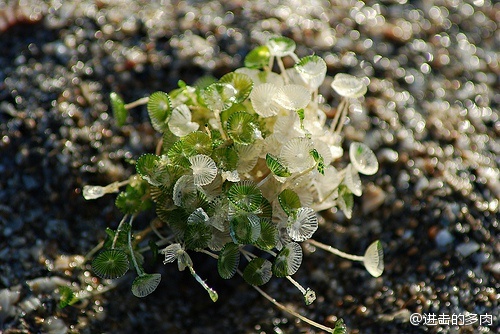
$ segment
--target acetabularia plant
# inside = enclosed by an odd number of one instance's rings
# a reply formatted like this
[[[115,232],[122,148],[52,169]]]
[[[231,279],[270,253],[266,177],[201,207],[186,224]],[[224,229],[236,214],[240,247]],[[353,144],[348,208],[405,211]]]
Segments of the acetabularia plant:
[[[323,330],[334,331],[296,313],[277,302],[259,288],[274,276],[286,278],[299,289],[308,305],[316,299],[313,290],[303,287],[291,277],[299,268],[303,259],[302,242],[352,260],[361,262],[373,277],[381,276],[383,269],[383,252],[379,241],[372,242],[363,256],[350,255],[311,239],[318,228],[318,212],[335,207],[340,209],[351,218],[354,196],[361,196],[362,186],[359,174],[371,175],[377,172],[378,163],[373,152],[364,143],[352,142],[349,148],[349,164],[340,170],[333,163],[343,156],[342,131],[350,106],[366,93],[367,87],[363,80],[347,74],[336,74],[331,85],[334,91],[342,97],[333,120],[327,122],[324,101],[317,91],[325,78],[327,68],[324,60],[315,54],[299,59],[295,53],[295,43],[286,37],[276,37],[250,52],[245,59],[245,66],[218,79],[202,78],[191,87],[179,81],[179,88],[169,93],[158,91],[147,97],[126,105],[116,93],[111,94],[112,109],[119,125],[125,122],[128,110],[145,103],[153,126],[161,135],[156,154],[146,153],[136,160],[136,174],[125,181],[104,186],[85,186],[83,192],[85,199],[93,199],[127,186],[117,197],[116,205],[125,215],[116,230],[107,229],[107,238],[92,264],[95,274],[106,279],[119,278],[133,266],[138,275],[132,285],[132,293],[139,298],[154,292],[162,275],[144,273],[142,251],[164,254],[164,264],[176,262],[180,271],[187,268],[215,302],[219,296],[195,271],[189,253],[202,252],[213,258],[220,276],[228,280],[237,273],[278,307]],[[134,231],[132,224],[137,213],[154,207],[158,218],[144,231]],[[283,57],[290,57],[296,62],[292,68],[284,68]],[[149,233],[152,237],[147,247],[143,242]],[[276,60],[280,73],[271,71]],[[342,333],[340,321],[336,329]]]

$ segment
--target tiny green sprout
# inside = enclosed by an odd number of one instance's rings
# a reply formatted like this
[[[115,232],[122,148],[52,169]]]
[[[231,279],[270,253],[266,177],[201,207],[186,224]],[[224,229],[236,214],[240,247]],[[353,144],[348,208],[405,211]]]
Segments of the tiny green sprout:
[[[259,69],[263,68],[268,65],[269,61],[271,55],[268,47],[264,45],[265,46],[258,46],[248,53],[244,60],[245,67],[250,68],[254,68]]]
[[[125,124],[128,113],[125,107],[125,104],[121,96],[114,92],[113,91],[110,95],[110,99],[113,115],[116,121],[118,126],[122,126]]]
[[[115,205],[124,215],[116,230],[106,228],[106,238],[92,260],[92,272],[104,279],[120,278],[133,268],[137,275],[132,284],[132,295],[145,297],[153,293],[162,282],[161,274],[147,274],[144,269],[159,254],[165,255],[164,264],[176,263],[179,271],[187,270],[215,303],[219,295],[195,271],[191,253],[206,254],[213,259],[214,272],[224,279],[231,279],[237,274],[276,307],[325,332],[343,334],[347,329],[340,319],[333,329],[319,324],[277,301],[260,288],[274,277],[284,278],[302,294],[306,305],[313,304],[317,293],[293,279],[306,259],[301,243],[305,243],[351,260],[361,262],[371,276],[379,277],[384,269],[381,241],[371,243],[362,257],[348,254],[313,239],[320,226],[318,217],[323,210],[342,210],[347,218],[361,214],[354,210],[354,196],[362,195],[363,181],[359,174],[375,175],[379,167],[375,153],[363,142],[352,142],[344,155],[342,129],[346,122],[351,104],[367,92],[365,81],[349,74],[339,73],[331,80],[331,88],[342,97],[331,122],[323,112],[324,99],[319,92],[327,73],[326,63],[319,55],[297,56],[295,42],[287,37],[273,36],[264,45],[253,48],[244,60],[244,66],[219,78],[201,77],[192,86],[179,79],[178,88],[168,92],[159,91],[128,104],[115,92],[110,95],[111,108],[118,126],[124,125],[131,108],[144,108],[159,139],[155,152],[144,153],[135,159],[135,175],[122,182],[114,182],[106,186],[85,185],[82,192],[85,199],[90,200],[121,191],[116,197]],[[153,208],[156,218],[140,230],[133,230],[132,222],[150,215],[139,215]],[[61,288],[61,305],[69,305],[74,302],[71,290]],[[153,256],[142,256],[146,252],[151,252]],[[274,73],[275,61],[279,70]]]
[[[319,173],[323,174],[324,176],[325,165],[323,156],[319,154],[319,152],[315,149],[314,149],[309,152],[315,161],[317,165],[316,167]]]
[[[147,105],[147,109],[150,117],[153,128],[157,131],[163,133],[168,127],[168,120],[172,112],[172,109],[170,97],[166,93],[158,91],[150,95]]]
[[[311,304],[316,300],[316,293],[312,290],[309,288],[308,287],[306,291],[304,294],[304,300],[306,305],[310,305]]]
[[[79,300],[76,296],[74,292],[70,287],[66,286],[60,286],[59,285],[58,290],[60,296],[60,300],[58,306],[61,309],[74,304],[78,302]]]
[[[335,327],[332,333],[335,334],[345,334],[347,333],[347,329],[345,325],[343,320],[341,319],[340,319],[336,321],[335,326]]]

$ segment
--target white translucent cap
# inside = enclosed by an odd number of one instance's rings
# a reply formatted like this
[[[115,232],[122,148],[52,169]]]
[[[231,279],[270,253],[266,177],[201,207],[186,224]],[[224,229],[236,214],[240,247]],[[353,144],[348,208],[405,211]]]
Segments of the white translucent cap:
[[[321,57],[315,56],[310,56],[302,59],[296,66],[298,72],[305,82],[313,89],[317,89],[323,82],[326,75],[327,69],[326,63]]]
[[[217,175],[218,170],[215,163],[211,158],[203,154],[199,154],[192,157],[188,157],[191,164],[191,168],[193,172],[194,182],[195,186],[196,185],[202,186],[210,184],[214,180]]]
[[[295,50],[296,45],[294,41],[288,38],[282,37],[279,37],[275,38],[271,38],[266,44],[270,52],[273,56],[282,57],[292,54]]]
[[[172,112],[172,114],[168,123],[169,128],[172,133],[179,137],[182,137],[198,129],[199,126],[200,125],[194,122],[191,122],[191,112],[186,104],[182,104],[175,108]]]
[[[174,262],[178,257],[181,252],[183,252],[183,249],[181,245],[177,243],[168,246],[160,251],[160,253],[164,254],[165,256],[164,264]]]
[[[297,137],[288,141],[283,145],[281,149],[280,156],[287,168],[293,173],[297,172],[301,172],[313,166],[315,162],[313,157],[311,156],[310,152],[313,148],[311,140],[301,137]]]
[[[312,236],[318,227],[318,220],[316,216],[315,212],[312,208],[304,207],[300,207],[296,212],[296,216],[290,216],[288,220],[287,228],[287,232],[291,239],[298,242],[304,241],[312,237]]]
[[[83,196],[86,200],[90,200],[99,198],[106,194],[105,187],[99,186],[98,186],[87,185],[83,187]]]
[[[374,277],[379,277],[383,273],[384,267],[384,260],[383,249],[381,243],[377,240],[370,245],[367,249],[364,255],[363,263],[367,271]]]
[[[279,88],[275,97],[274,96],[274,101],[284,108],[290,110],[294,111],[305,108],[311,100],[311,94],[304,86],[292,84],[288,84],[290,85],[285,85]]]
[[[352,142],[349,149],[349,154],[350,160],[352,164],[357,171],[362,174],[369,175],[375,174],[378,170],[379,165],[376,157],[374,153],[366,144],[358,142]]]
[[[353,167],[352,163],[349,163],[345,170],[345,172],[344,183],[347,187],[352,193],[353,194],[358,197],[362,195],[362,184],[357,170]]]
[[[351,75],[343,73],[338,73],[334,78],[330,86],[340,95],[344,97],[353,98],[357,98],[363,96],[367,91],[367,87],[363,80]]]
[[[265,83],[257,86],[253,88],[252,92],[250,93],[250,97],[251,103],[256,113],[263,117],[270,117],[276,115],[280,109],[279,105],[276,104],[273,100],[278,90],[278,87],[271,83]]]
[[[145,297],[155,291],[159,284],[161,280],[161,274],[144,274],[137,277],[133,282],[131,290],[135,296],[140,298]]]

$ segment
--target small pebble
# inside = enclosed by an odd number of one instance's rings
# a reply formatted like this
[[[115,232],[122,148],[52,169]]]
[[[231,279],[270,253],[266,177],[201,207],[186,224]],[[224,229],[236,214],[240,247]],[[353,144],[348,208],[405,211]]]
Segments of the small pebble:
[[[456,251],[462,255],[463,257],[467,257],[472,254],[479,250],[480,246],[480,245],[475,242],[471,241],[472,242],[462,243],[456,246]]]
[[[442,229],[437,233],[435,238],[435,242],[438,248],[444,248],[453,242],[454,238],[451,233],[447,230],[446,229]]]

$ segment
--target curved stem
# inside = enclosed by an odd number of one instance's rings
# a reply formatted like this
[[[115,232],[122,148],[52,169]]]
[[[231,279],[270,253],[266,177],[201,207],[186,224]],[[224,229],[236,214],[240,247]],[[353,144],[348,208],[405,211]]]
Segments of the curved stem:
[[[118,240],[119,233],[123,230],[122,229],[124,223],[127,218],[127,215],[124,215],[124,216],[120,222],[114,236],[111,247],[112,249],[115,248],[117,240]]]
[[[157,155],[161,155],[162,148],[163,144],[163,136],[158,142],[155,149],[155,154]]]
[[[257,184],[258,189],[259,188],[267,182],[270,178],[271,176],[272,178],[272,172],[270,173]]]
[[[129,110],[130,109],[134,108],[141,105],[147,104],[149,100],[149,97],[145,97],[140,99],[139,99],[133,102],[126,104],[125,105],[125,109]]]
[[[83,264],[90,260],[93,256],[98,251],[103,247],[104,243],[104,241],[100,241],[96,246],[85,255],[84,259]]]
[[[284,80],[284,83],[287,84],[289,83],[289,78],[286,72],[286,70],[284,66],[284,64],[281,57],[277,57],[277,62]]]
[[[252,285],[253,288],[257,291],[265,298],[272,303],[281,310],[286,312],[299,319],[312,326],[330,333],[333,333],[333,329],[331,328],[318,323],[292,310],[288,308],[284,305],[280,303],[275,299],[273,298],[261,289],[259,287]],[[238,273],[242,276],[242,272],[238,269]]]
[[[226,142],[228,139],[228,137],[223,128],[220,116],[220,111],[216,110],[215,109],[214,114],[216,119],[220,132],[222,139],[224,139]]]
[[[340,118],[340,113],[341,115],[344,111],[344,107],[347,102],[347,100],[344,96],[337,107],[337,113],[336,111],[335,116],[333,119],[332,124],[330,124],[330,129],[334,132],[336,128]]]
[[[347,118],[349,107],[349,103],[346,103],[346,104],[337,128],[335,131],[335,134],[339,137],[342,130],[344,125]]]
[[[104,189],[106,194],[107,193],[118,192],[119,188],[123,186],[127,185],[133,180],[134,176],[132,176],[128,179],[120,182],[114,182],[105,186]]]
[[[291,182],[294,181],[300,177],[309,173],[314,170],[317,166],[317,163],[314,164],[314,165],[301,172],[298,173],[291,176],[282,184],[281,189],[286,189]]]
[[[130,229],[128,233],[128,246],[131,258],[135,269],[138,275],[140,276],[144,275],[144,271],[139,267],[137,260],[135,257],[133,248],[132,247],[131,234],[132,236],[132,227],[134,216],[131,216],[129,223],[130,225]]]
[[[271,56],[269,59],[268,67],[266,69],[267,72],[271,72],[273,67],[274,60],[274,56]]]
[[[253,257],[254,258],[258,257],[254,254],[242,248],[239,249],[239,250],[244,256],[249,263]]]
[[[170,241],[176,237],[175,235],[171,235],[167,237],[162,239],[157,242],[156,243],[156,244],[158,247],[163,246],[170,243]],[[142,253],[151,249],[151,247],[150,246],[146,246],[138,250],[140,251],[138,252]]]
[[[307,239],[309,240],[304,241],[316,247],[324,250],[341,257],[347,259],[354,261],[358,261],[363,262],[364,260],[364,256],[359,256],[346,253],[339,250],[329,245],[324,244],[319,242],[312,239]]]
[[[200,249],[202,250],[196,250],[199,252],[206,254],[215,259],[218,259],[219,257],[218,255],[211,252],[205,249]]]
[[[301,292],[304,296],[306,293],[306,289],[305,289],[295,280],[290,276],[286,276],[286,278]]]

